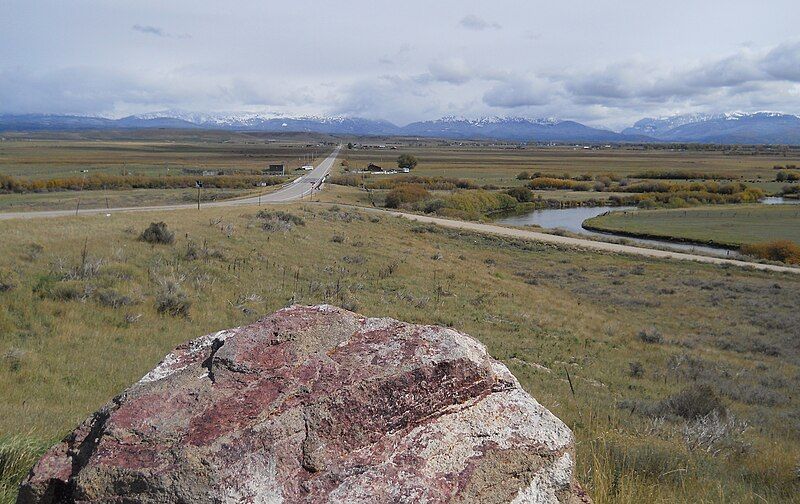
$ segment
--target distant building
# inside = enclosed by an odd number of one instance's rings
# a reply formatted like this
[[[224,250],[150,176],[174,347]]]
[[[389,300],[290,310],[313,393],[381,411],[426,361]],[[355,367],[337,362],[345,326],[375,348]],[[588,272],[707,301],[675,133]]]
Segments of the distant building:
[[[367,168],[367,171],[375,173],[384,172],[385,170],[381,167],[372,163],[370,163]]]
[[[285,175],[285,168],[284,164],[270,164],[268,168],[263,171],[264,175]]]

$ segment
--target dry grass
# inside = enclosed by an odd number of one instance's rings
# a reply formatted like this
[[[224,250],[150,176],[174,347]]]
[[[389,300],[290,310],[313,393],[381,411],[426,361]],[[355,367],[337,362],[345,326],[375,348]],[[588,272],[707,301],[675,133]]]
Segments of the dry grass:
[[[127,138],[107,138],[114,133],[86,132],[87,138],[16,140],[15,136],[30,137],[35,135],[5,135],[8,139],[0,143],[0,175],[41,179],[81,176],[81,170],[89,170],[88,174],[151,176],[171,176],[184,174],[184,170],[230,170],[235,168],[238,173],[259,172],[270,163],[285,163],[289,172],[309,162],[308,155],[317,153],[317,161],[326,156],[327,150],[316,146],[317,140],[310,141],[287,138],[277,142],[257,134],[250,135],[241,133],[203,132],[197,135],[183,136],[164,132],[132,131]]]
[[[437,228],[388,217],[374,219],[357,211],[306,204],[280,208],[306,223],[278,232],[266,232],[256,209],[236,208],[54,219],[4,222],[0,253],[0,270],[14,271],[14,286],[0,295],[0,437],[22,436],[37,452],[72,429],[89,414],[151,369],[176,344],[202,334],[247,323],[288,304],[326,302],[357,309],[368,315],[453,326],[484,341],[492,355],[508,364],[525,388],[573,429],[578,442],[578,476],[598,502],[797,502],[800,489],[795,469],[800,458],[800,400],[794,392],[800,385],[800,349],[798,345],[800,279],[775,274],[689,263],[676,263],[579,251]],[[657,425],[648,408],[695,384],[712,386],[730,415],[759,429],[749,429],[742,435],[751,448],[745,457],[729,451],[716,455],[687,447],[683,432],[689,420],[673,414]],[[173,246],[154,246],[137,239],[150,222],[163,220],[176,235]],[[159,298],[175,284],[191,305],[187,313],[159,311]],[[639,339],[640,330],[657,326],[660,340],[649,344]],[[637,378],[629,376],[633,360],[642,366]],[[49,295],[62,290],[76,295]],[[575,393],[565,377],[568,369]],[[125,296],[131,303],[113,302]]]
[[[517,180],[517,176],[523,171],[548,175],[603,175],[611,173],[627,177],[655,172],[661,173],[678,172],[690,172],[720,176],[731,176],[736,180],[757,180],[766,187],[779,191],[780,183],[774,183],[775,175],[772,165],[790,163],[800,164],[797,151],[793,151],[787,158],[765,152],[761,155],[735,155],[721,150],[696,152],[664,149],[643,151],[631,148],[620,148],[593,150],[575,149],[571,147],[540,147],[528,146],[522,150],[510,145],[490,144],[459,145],[455,142],[423,141],[408,145],[398,141],[398,150],[389,151],[376,149],[342,151],[353,169],[357,169],[401,153],[413,153],[419,158],[419,165],[413,170],[416,175],[472,179],[482,184],[487,183],[502,185],[523,185],[526,180]]]
[[[783,262],[789,264],[800,264],[800,245],[790,240],[777,240],[772,242],[748,244],[741,247],[741,252],[747,255],[767,260]]]

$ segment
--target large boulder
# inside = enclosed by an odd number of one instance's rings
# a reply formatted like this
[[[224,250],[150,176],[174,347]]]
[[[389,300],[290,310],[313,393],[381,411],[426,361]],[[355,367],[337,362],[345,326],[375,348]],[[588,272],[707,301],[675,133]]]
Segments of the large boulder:
[[[208,335],[179,346],[141,380],[107,404],[44,455],[21,486],[18,503],[103,502],[129,503],[428,502],[480,502],[575,503],[590,501],[574,480],[574,440],[570,429],[523,390],[505,366],[489,357],[483,344],[450,328],[409,324],[390,319],[369,318],[325,305],[286,308],[253,324]]]

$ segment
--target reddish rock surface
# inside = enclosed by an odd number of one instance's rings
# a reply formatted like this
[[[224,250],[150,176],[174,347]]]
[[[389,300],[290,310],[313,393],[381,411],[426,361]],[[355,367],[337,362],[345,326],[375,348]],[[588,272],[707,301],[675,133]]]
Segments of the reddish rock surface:
[[[574,449],[572,433],[563,423],[521,389],[506,367],[490,358],[483,346],[472,338],[448,328],[407,324],[390,319],[372,319],[330,306],[294,307],[279,311],[251,325],[205,336],[179,346],[145,377],[101,409],[42,457],[21,487],[18,503],[99,502],[131,503],[426,502],[480,502],[577,503],[590,501],[573,479]]]

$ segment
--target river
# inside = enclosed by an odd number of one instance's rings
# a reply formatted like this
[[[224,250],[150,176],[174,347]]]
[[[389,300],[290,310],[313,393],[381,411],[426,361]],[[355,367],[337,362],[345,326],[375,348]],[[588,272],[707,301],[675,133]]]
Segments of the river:
[[[529,213],[501,218],[495,221],[495,223],[516,226],[526,226],[535,225],[545,229],[561,229],[584,236],[623,238],[627,243],[653,248],[668,248],[677,251],[699,253],[721,257],[737,257],[741,255],[734,251],[719,247],[672,242],[672,241],[626,237],[610,233],[603,233],[587,230],[582,227],[582,223],[586,220],[611,211],[636,211],[636,207],[624,206],[612,207],[606,206],[598,207],[581,207],[558,209],[547,209],[535,210]]]
[[[622,238],[631,243],[653,248],[667,248],[679,251],[690,252],[697,252],[720,257],[737,257],[741,255],[736,252],[720,247],[673,242],[666,240],[648,239],[628,237],[611,233],[606,233],[587,230],[581,226],[584,221],[611,211],[637,211],[636,207],[628,206],[602,206],[598,207],[579,207],[559,209],[541,209],[525,214],[506,217],[496,220],[497,223],[515,226],[538,226],[544,229],[561,229],[585,236]],[[769,205],[788,204],[800,204],[800,199],[788,199],[781,197],[767,197],[760,200],[761,204]]]

